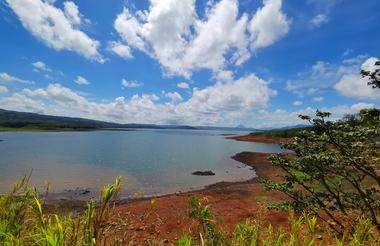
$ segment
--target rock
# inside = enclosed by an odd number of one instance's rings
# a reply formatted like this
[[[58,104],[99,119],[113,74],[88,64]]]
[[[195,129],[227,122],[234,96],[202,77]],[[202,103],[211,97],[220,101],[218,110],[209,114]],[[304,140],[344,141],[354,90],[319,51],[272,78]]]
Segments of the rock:
[[[216,174],[212,171],[211,170],[207,171],[196,171],[192,173],[192,175],[201,176],[213,176]]]
[[[83,195],[90,193],[90,191],[91,190],[87,189],[83,191],[82,194]]]

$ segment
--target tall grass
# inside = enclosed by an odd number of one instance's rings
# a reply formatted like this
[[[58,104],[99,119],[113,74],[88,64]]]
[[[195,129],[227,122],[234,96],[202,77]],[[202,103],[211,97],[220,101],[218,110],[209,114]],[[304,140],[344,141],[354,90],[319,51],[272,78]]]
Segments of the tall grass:
[[[83,215],[74,218],[70,215],[62,216],[55,214],[45,214],[43,208],[43,204],[35,188],[31,188],[28,184],[26,177],[23,177],[19,182],[15,183],[12,191],[0,197],[0,245],[42,245],[47,246],[70,245],[86,245],[86,246],[107,244],[104,234],[105,223],[107,222],[112,200],[116,198],[121,186],[121,178],[117,177],[114,184],[106,186],[102,189],[102,193],[100,202],[96,207],[92,200],[87,203],[87,208]],[[125,242],[124,238],[119,240],[114,238],[113,242],[116,246],[118,242]]]
[[[280,228],[275,228],[271,225],[265,226],[260,225],[260,223],[249,220],[243,223],[237,224],[235,229],[230,238],[220,229],[216,223],[215,216],[211,212],[209,206],[202,204],[196,197],[191,197],[189,201],[191,208],[189,212],[189,217],[196,220],[200,224],[199,238],[193,238],[187,235],[181,238],[177,242],[177,246],[191,246],[195,245],[208,246],[218,246],[220,245],[233,246],[311,246],[315,245],[360,246],[380,245],[380,238],[374,234],[373,226],[369,220],[363,217],[359,218],[351,233],[347,233],[344,237],[336,238],[332,232],[321,231],[316,217],[305,213],[297,217],[293,212],[289,211],[289,221],[288,232]]]
[[[87,203],[87,209],[79,216],[51,214],[44,212],[44,200],[40,198],[36,189],[28,186],[28,178],[24,177],[15,184],[11,192],[0,196],[0,245],[11,246],[16,245],[57,246],[66,245],[70,246],[121,245],[137,245],[128,237],[126,220],[121,217],[116,218],[121,232],[107,228],[110,219],[114,201],[119,193],[121,185],[121,178],[117,177],[115,183],[104,187],[101,192],[101,197],[98,204],[91,200]],[[335,238],[334,234],[328,234],[320,228],[316,217],[305,213],[297,217],[290,211],[289,224],[287,228],[276,228],[271,225],[263,226],[261,221],[247,220],[243,223],[237,224],[235,230],[231,233],[226,233],[220,225],[221,220],[212,213],[209,206],[195,197],[190,197],[189,202],[191,207],[188,213],[189,217],[197,222],[199,226],[196,234],[191,236],[185,235],[175,243],[179,246],[194,246],[198,245],[205,246],[283,246],[321,245],[327,241],[322,239],[327,239],[328,245],[346,246],[357,246],[378,245],[379,239],[373,232],[371,222],[364,218],[359,218],[352,232],[343,237]],[[155,199],[150,201],[150,207],[145,216],[158,219],[159,215],[154,212]],[[149,245],[163,245],[162,241],[158,238],[147,241]]]

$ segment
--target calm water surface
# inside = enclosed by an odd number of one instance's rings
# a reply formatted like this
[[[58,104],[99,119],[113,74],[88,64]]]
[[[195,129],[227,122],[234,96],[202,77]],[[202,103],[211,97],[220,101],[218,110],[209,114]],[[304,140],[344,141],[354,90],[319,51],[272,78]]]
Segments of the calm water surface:
[[[28,132],[0,133],[0,139],[5,141],[0,142],[0,192],[7,191],[14,180],[25,174],[32,172],[31,184],[41,188],[48,183],[54,192],[63,193],[73,190],[89,189],[92,195],[96,194],[96,190],[106,184],[114,181],[115,176],[119,175],[123,176],[123,186],[122,197],[135,197],[171,193],[201,188],[207,185],[222,181],[241,181],[249,179],[255,176],[255,172],[248,167],[231,159],[232,155],[244,151],[251,151],[272,153],[281,151],[278,145],[272,144],[241,142],[226,139],[219,134],[232,132],[202,131],[196,130],[141,130],[137,131],[105,131],[83,132]],[[190,174],[198,170],[214,170],[216,176],[198,177]]]

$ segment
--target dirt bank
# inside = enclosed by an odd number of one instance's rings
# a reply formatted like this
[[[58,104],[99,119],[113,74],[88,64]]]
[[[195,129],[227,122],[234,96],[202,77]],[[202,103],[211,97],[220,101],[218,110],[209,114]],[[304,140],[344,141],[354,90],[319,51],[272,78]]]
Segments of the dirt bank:
[[[289,140],[286,138],[275,137],[263,136],[259,136],[251,134],[247,134],[249,135],[245,135],[231,136],[225,138],[240,141],[256,142],[265,143],[285,143]]]
[[[186,234],[197,237],[196,230],[197,232],[196,224],[187,218],[187,212],[189,208],[188,199],[191,196],[195,196],[209,204],[212,212],[223,219],[223,228],[227,231],[232,231],[236,224],[244,221],[249,218],[254,219],[258,219],[268,224],[283,225],[287,224],[288,218],[287,213],[267,209],[265,205],[269,202],[283,200],[284,196],[279,193],[271,191],[266,191],[258,181],[263,178],[278,179],[279,172],[267,159],[267,154],[260,153],[242,152],[232,158],[255,168],[259,178],[245,182],[237,183],[219,183],[208,187],[201,191],[171,195],[156,198],[153,207],[150,200],[136,201],[117,206],[113,212],[113,222],[110,223],[110,231],[119,231],[119,233],[125,233],[138,245],[146,244],[153,239],[160,242],[164,242],[169,245],[174,243],[176,239]],[[122,227],[115,223],[118,217],[127,220],[127,227]]]

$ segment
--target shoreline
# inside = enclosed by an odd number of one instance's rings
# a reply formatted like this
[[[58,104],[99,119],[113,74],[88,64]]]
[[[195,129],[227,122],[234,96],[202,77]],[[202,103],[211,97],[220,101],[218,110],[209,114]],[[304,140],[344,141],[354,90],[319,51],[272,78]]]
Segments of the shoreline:
[[[249,135],[239,135],[224,137],[227,139],[229,139],[239,141],[252,142],[267,143],[271,143],[275,144],[284,143],[288,142],[290,140],[287,138],[274,137],[266,136],[260,136],[252,134],[247,134]]]
[[[187,217],[187,213],[190,208],[188,202],[188,198],[192,196],[198,197],[203,203],[208,204],[212,212],[218,217],[223,218],[223,227],[226,231],[231,232],[237,223],[242,223],[247,219],[259,219],[267,224],[278,225],[286,227],[288,224],[288,213],[284,211],[268,210],[267,203],[282,201],[286,199],[284,195],[275,191],[267,191],[263,186],[260,181],[264,179],[280,180],[280,171],[267,160],[269,154],[265,153],[251,152],[242,152],[232,156],[232,158],[254,168],[258,176],[247,181],[237,182],[221,182],[207,186],[202,189],[194,191],[165,195],[151,198],[143,198],[127,201],[118,201],[111,214],[110,222],[111,226],[121,216],[128,219],[128,223],[127,232],[138,245],[143,244],[148,239],[158,239],[167,241],[173,243],[184,234],[189,234],[195,237],[191,232],[196,231],[194,222]],[[115,225],[110,228],[113,232],[121,233],[125,233]],[[153,206],[150,204],[152,199],[155,201]]]
[[[246,181],[230,182],[220,182],[195,190],[155,196],[115,200],[115,206],[111,212],[107,231],[121,235],[127,233],[136,245],[146,244],[150,240],[161,240],[169,245],[175,243],[177,239],[186,234],[195,238],[199,235],[191,233],[197,231],[196,223],[188,218],[187,214],[190,207],[187,199],[192,196],[198,197],[204,203],[209,205],[211,211],[218,217],[223,219],[223,229],[229,232],[233,231],[237,223],[243,223],[247,219],[258,219],[267,225],[271,224],[286,227],[288,226],[288,212],[267,209],[267,203],[283,201],[286,199],[285,195],[275,191],[269,191],[264,188],[260,181],[264,179],[281,180],[281,171],[267,160],[269,153],[249,152],[241,152],[230,157],[233,159],[254,169],[257,176]],[[76,213],[83,212],[86,207],[86,201],[70,200],[57,200],[55,204],[46,204],[46,212]],[[121,218],[127,219],[127,227],[121,228],[117,222]],[[278,139],[266,139],[259,142],[278,143]],[[232,136],[236,141],[249,141],[247,139],[243,140],[238,136]],[[154,200],[153,206],[151,200]]]
[[[146,201],[174,196],[195,194],[200,193],[211,193],[217,190],[227,189],[231,186],[238,186],[259,183],[261,179],[274,178],[270,173],[277,172],[268,161],[267,158],[270,154],[265,153],[244,151],[231,156],[232,159],[240,163],[253,168],[256,173],[256,176],[244,181],[222,181],[197,188],[191,190],[179,191],[172,193],[152,195],[129,198],[121,198],[116,200],[115,203],[117,206],[121,206],[125,204],[131,204],[135,202]],[[68,190],[64,192],[52,193],[47,196],[46,204],[48,208],[52,207],[59,208],[66,208],[68,203],[72,202],[74,206],[68,206],[75,211],[80,211],[84,209],[88,200],[87,192],[80,194],[84,191],[88,190],[87,188],[85,189],[80,189]],[[288,140],[286,139],[271,137],[253,136],[249,134],[247,135],[231,135],[225,136],[225,139],[240,141],[279,144],[278,143]],[[99,200],[97,198],[92,196],[91,199]],[[271,172],[267,172],[269,168]]]

